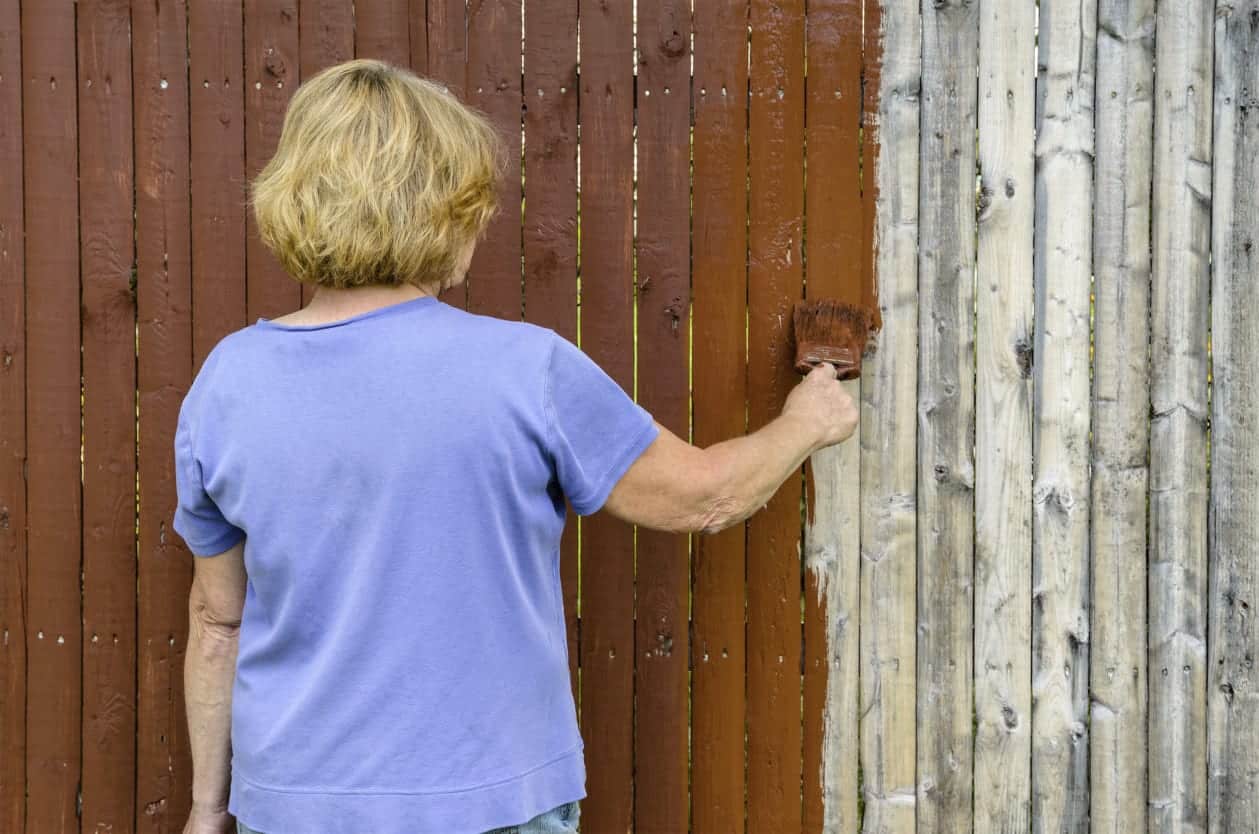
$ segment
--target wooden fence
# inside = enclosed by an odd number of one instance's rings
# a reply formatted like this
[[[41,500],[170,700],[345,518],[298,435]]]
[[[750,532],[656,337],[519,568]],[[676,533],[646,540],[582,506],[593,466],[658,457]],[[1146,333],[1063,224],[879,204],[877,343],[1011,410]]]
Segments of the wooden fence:
[[[588,759],[585,834],[829,832],[1254,832],[1259,829],[1259,632],[1259,383],[1247,360],[1259,347],[1259,0],[933,0],[657,0],[0,0],[0,832],[179,832],[190,803],[190,767],[181,689],[191,559],[173,531],[172,437],[178,405],[200,361],[223,334],[306,301],[259,244],[243,204],[244,184],[273,150],[287,99],[303,77],[350,56],[377,56],[437,78],[498,123],[523,166],[465,285],[444,299],[474,311],[544,324],[579,343],[667,427],[706,446],[772,420],[791,386],[789,305],[801,296],[858,299],[863,277],[877,279],[883,326],[860,383],[860,439],[822,452],[744,527],[691,539],[634,529],[601,514],[568,526],[562,556],[573,676]]]

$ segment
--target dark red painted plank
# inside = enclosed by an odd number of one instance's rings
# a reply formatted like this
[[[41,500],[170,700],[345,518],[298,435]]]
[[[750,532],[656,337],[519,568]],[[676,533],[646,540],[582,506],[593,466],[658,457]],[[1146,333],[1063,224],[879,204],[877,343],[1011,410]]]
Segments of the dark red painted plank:
[[[80,830],[76,811],[81,762],[80,729],[81,692],[80,366],[79,231],[78,226],[75,4],[70,0],[22,4],[23,129],[25,174],[26,273],[39,279],[26,284],[27,424],[39,429],[28,434],[28,543],[33,558],[28,561],[27,680],[27,830],[56,834]]]
[[[135,303],[132,284],[134,251],[131,92],[129,35],[130,11],[127,0],[81,0],[78,4],[79,156],[84,404],[83,587],[82,828],[89,831],[121,831],[129,828],[134,818],[135,782],[136,628],[135,513],[136,457]]]
[[[698,4],[695,9],[693,232],[693,329],[694,443],[704,447],[745,433],[744,405],[747,391],[745,329],[747,279],[747,149],[745,136],[747,113],[747,4]],[[717,534],[696,536],[693,590],[692,809],[693,831],[741,834],[745,829],[745,586],[746,526],[740,523]]]
[[[426,7],[427,19],[426,50],[428,76],[447,87],[451,93],[460,99],[466,101],[465,92],[468,74],[468,55],[465,0],[429,0]],[[438,297],[444,302],[454,306],[467,307],[468,282],[461,283],[442,292]]]
[[[191,802],[191,763],[183,690],[183,663],[187,644],[188,598],[192,569],[191,558],[169,526],[174,507],[173,438],[179,405],[192,377],[189,266],[190,249],[189,140],[185,7],[184,3],[136,3],[132,11],[132,52],[135,134],[137,289],[139,341],[138,380],[139,412],[139,586],[138,641],[139,665],[136,828],[137,832],[177,832],[184,825]]]
[[[637,12],[638,81],[637,90],[638,151],[636,275],[638,314],[638,390],[640,403],[673,433],[689,439],[690,405],[688,373],[690,276],[689,271],[690,233],[690,4],[684,0],[640,0]],[[637,534],[635,769],[635,830],[641,834],[665,834],[687,831],[689,812],[688,727],[689,579],[689,537],[640,528]]]
[[[411,61],[409,7],[408,0],[354,0],[354,45],[355,57],[377,59],[402,67],[408,67]]]
[[[257,174],[274,153],[280,134],[285,108],[299,81],[299,40],[297,0],[245,0],[245,79],[246,173],[251,178]],[[273,318],[301,307],[300,285],[287,274],[258,237],[252,213],[248,215],[247,272],[247,308],[250,323],[261,317]]]
[[[17,3],[0,4],[0,180],[6,184],[0,191],[0,796],[0,831],[25,831],[27,611],[26,456],[26,381],[23,186],[21,24]]]
[[[428,56],[427,13],[428,0],[409,0],[409,11],[410,69],[420,75],[427,75],[428,69]]]
[[[632,167],[633,163],[633,78],[627,70],[633,62],[631,4],[610,3],[582,7],[581,24],[582,53],[580,98],[581,138],[581,347],[628,391],[633,385]],[[596,832],[623,832],[633,828],[633,793],[634,550],[633,527],[600,512],[582,524],[581,676],[582,730],[586,745],[588,801],[583,808],[583,828]]]
[[[750,163],[749,296],[749,430],[756,430],[780,414],[785,397],[798,380],[793,368],[793,348],[790,329],[792,304],[802,297],[801,247],[803,204],[803,0],[785,3],[754,0],[751,5]],[[748,830],[795,832],[801,829],[801,648],[800,477],[789,478],[765,507],[749,520],[748,567]]]
[[[571,341],[577,342],[576,270],[577,148],[577,7],[569,0],[534,0],[526,5],[525,75],[525,202],[523,219],[524,287],[524,312],[526,320],[552,329]],[[577,670],[579,655],[577,607],[578,593],[578,521],[570,507],[561,544],[561,572],[567,628],[571,679],[575,700],[579,695]]]

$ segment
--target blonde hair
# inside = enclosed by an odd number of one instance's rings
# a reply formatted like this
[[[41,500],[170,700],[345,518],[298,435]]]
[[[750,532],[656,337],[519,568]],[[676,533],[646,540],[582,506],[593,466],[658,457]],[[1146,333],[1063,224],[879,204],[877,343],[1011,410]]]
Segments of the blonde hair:
[[[332,288],[406,284],[443,289],[463,277],[453,275],[465,247],[481,237],[497,207],[496,187],[503,164],[502,142],[485,116],[464,105],[442,87],[405,70],[376,60],[353,60],[327,68],[300,85],[287,108],[276,153],[252,182],[250,197],[262,241],[297,281]]]

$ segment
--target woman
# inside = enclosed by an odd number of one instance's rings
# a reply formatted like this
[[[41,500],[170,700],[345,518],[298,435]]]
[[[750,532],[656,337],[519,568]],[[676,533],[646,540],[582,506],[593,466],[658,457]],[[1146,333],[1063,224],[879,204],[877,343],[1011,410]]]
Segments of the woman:
[[[332,67],[304,83],[291,100],[276,154],[253,185],[252,200],[261,237],[295,279],[317,288],[306,308],[232,332],[211,350],[182,404],[174,443],[178,499],[173,524],[196,557],[185,674],[194,774],[189,834],[246,834],[478,834],[489,831],[557,834],[576,831],[585,782],[583,750],[571,694],[558,560],[567,501],[582,516],[603,508],[628,522],[668,531],[713,532],[746,519],[816,450],[850,436],[856,411],[829,367],[814,371],[792,391],[781,416],[757,432],[700,450],[663,428],[573,344],[543,328],[468,313],[440,302],[437,292],[462,280],[493,211],[502,150],[488,122],[430,82],[383,63],[359,60]]]

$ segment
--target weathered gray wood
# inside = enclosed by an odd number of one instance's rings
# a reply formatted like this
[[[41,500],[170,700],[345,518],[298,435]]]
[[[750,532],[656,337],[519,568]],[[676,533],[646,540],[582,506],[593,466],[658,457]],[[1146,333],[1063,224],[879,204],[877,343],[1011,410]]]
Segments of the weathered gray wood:
[[[919,96],[921,80],[921,23],[918,0],[883,0],[877,32],[882,44],[881,77],[877,90],[878,152],[872,153],[868,134],[863,159],[874,166],[873,178],[877,191],[874,221],[876,269],[883,326],[873,354],[864,365],[862,384],[861,457],[861,754],[865,797],[863,831],[881,834],[910,834],[915,831],[915,733],[916,461]]]
[[[919,832],[970,831],[972,823],[973,754],[973,665],[972,661],[974,514],[974,372],[975,188],[977,93],[978,8],[968,0],[923,4],[923,43],[919,236],[927,244],[919,247],[918,525],[917,770]]]
[[[1148,325],[1150,286],[1150,216],[1153,114],[1154,0],[1098,0],[1094,238],[1095,290],[1091,544],[1093,564],[1092,635],[1090,658],[1090,819],[1093,834],[1126,834],[1143,830],[1146,816],[1146,576],[1149,400]]]
[[[1210,233],[1213,3],[1203,0],[1158,4],[1156,42],[1151,347],[1151,407],[1149,604],[1149,831],[1159,834],[1206,831],[1206,698],[1207,342]]]
[[[1041,0],[1038,51],[1035,269],[1036,321],[1034,364],[1033,598],[1032,832],[1088,832],[1088,612],[1090,335],[1092,158],[1096,8],[1095,0]]]
[[[1212,307],[1213,387],[1211,429],[1210,585],[1209,686],[1207,692],[1209,723],[1208,831],[1212,834],[1253,834],[1259,830],[1259,677],[1255,670],[1259,641],[1254,612],[1259,608],[1259,420],[1259,387],[1254,363],[1259,355],[1259,169],[1259,1],[1245,0],[1221,6],[1215,22],[1213,285]]]
[[[1034,130],[1035,62],[1035,9],[1033,4],[980,0],[978,152],[981,176],[978,214],[976,390],[975,671],[976,744],[975,749],[975,834],[1026,834],[1030,817],[1030,740],[1031,718],[1030,653],[1025,642],[1010,637],[1029,634],[1031,626],[1031,358],[1033,306]]]

